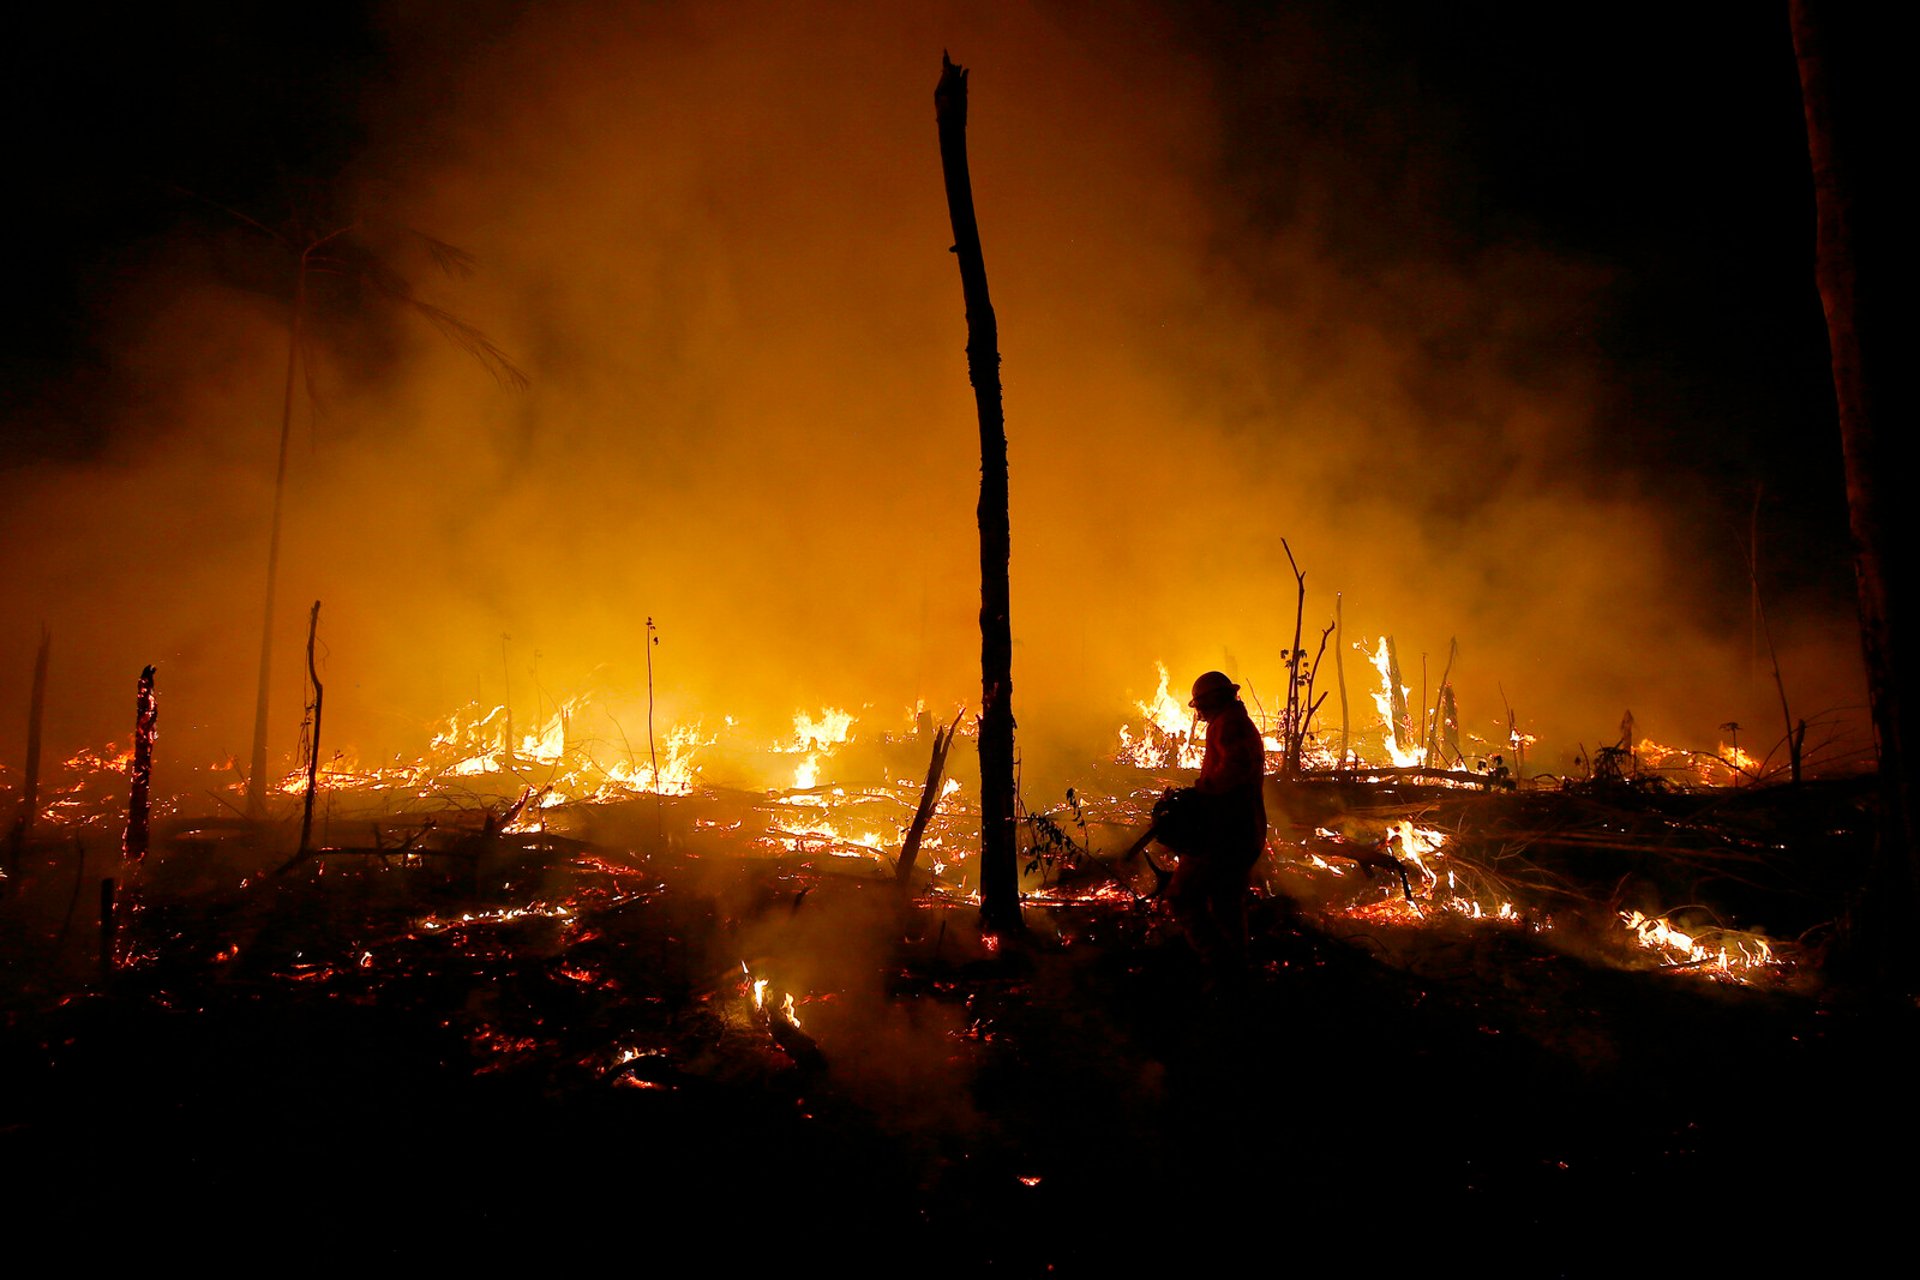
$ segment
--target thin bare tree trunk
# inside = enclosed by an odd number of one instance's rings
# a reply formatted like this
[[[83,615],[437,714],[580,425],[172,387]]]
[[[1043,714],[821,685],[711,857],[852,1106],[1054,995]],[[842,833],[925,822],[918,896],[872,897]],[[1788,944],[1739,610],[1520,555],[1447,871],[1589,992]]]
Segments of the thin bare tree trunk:
[[[15,872],[20,852],[31,838],[38,807],[38,782],[46,686],[50,656],[51,632],[43,625],[31,687],[25,761],[20,806],[10,841]]]
[[[1296,620],[1292,643],[1285,664],[1288,674],[1288,690],[1285,705],[1285,729],[1282,773],[1290,778],[1298,773],[1299,744],[1301,739],[1300,700],[1301,668],[1305,655],[1300,643],[1303,623],[1305,591],[1305,575],[1298,567],[1285,538],[1281,541],[1296,581]]]
[[[1441,768],[1445,766],[1446,755],[1445,750],[1447,721],[1444,711],[1444,704],[1450,691],[1450,675],[1458,653],[1457,636],[1450,639],[1449,653],[1432,708],[1425,743],[1426,757],[1423,763],[1433,765],[1437,758]],[[1424,661],[1423,657],[1423,701],[1424,697]]]
[[[307,276],[308,254],[303,252],[298,268],[289,324],[289,341],[283,400],[283,416],[278,451],[269,542],[255,712],[248,783],[247,815],[257,820],[265,815],[267,778],[267,746],[272,658],[273,628],[286,477],[300,343],[303,329]]]
[[[1336,663],[1336,672],[1341,710],[1341,727],[1339,769],[1348,768],[1350,735],[1349,703],[1344,671],[1343,655],[1344,645],[1341,619],[1343,595],[1336,592],[1336,611],[1334,640]]]
[[[933,734],[930,762],[922,793],[896,865],[896,880],[903,890],[910,885],[912,873],[925,829],[938,804],[946,758],[958,724],[958,720],[944,730],[936,728]]]
[[[301,830],[298,852],[303,855],[309,850],[317,782],[317,772],[320,755],[323,702],[323,687],[318,677],[315,656],[318,617],[322,602],[316,600],[312,606],[306,654],[309,678],[314,688],[313,717]]]
[[[969,380],[974,389],[981,444],[981,488],[977,514],[980,535],[982,666],[982,706],[979,741],[982,782],[981,922],[992,933],[1020,930],[1014,784],[1014,719],[1012,709],[1010,606],[1010,533],[1007,445],[1002,403],[996,318],[991,303],[972,194],[966,147],[967,72],[943,54],[943,71],[935,93],[936,117],[946,191],[965,304]]]

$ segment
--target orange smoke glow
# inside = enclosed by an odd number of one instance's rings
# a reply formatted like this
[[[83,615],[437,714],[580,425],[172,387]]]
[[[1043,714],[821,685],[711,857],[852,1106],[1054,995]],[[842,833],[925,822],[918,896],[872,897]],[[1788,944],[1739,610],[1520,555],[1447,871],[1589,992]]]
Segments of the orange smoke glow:
[[[1359,731],[1370,678],[1353,642],[1392,631],[1414,698],[1457,636],[1456,684],[1470,751],[1508,750],[1509,701],[1540,769],[1560,769],[1630,708],[1658,739],[1710,749],[1721,722],[1770,723],[1772,690],[1751,680],[1743,615],[1712,602],[1745,589],[1737,567],[1629,486],[1589,483],[1579,465],[1604,435],[1578,348],[1521,375],[1513,355],[1604,295],[1593,266],[1522,245],[1490,262],[1433,261],[1416,245],[1363,274],[1331,253],[1314,197],[1339,175],[1287,169],[1300,213],[1283,226],[1254,218],[1221,160],[1232,139],[1217,84],[1159,9],[955,4],[804,7],[577,3],[518,7],[506,30],[462,37],[454,7],[404,6],[389,16],[395,68],[367,100],[368,146],[341,185],[364,233],[434,302],[482,329],[531,376],[528,391],[503,389],[429,326],[320,313],[288,493],[272,738],[277,770],[294,766],[307,601],[324,599],[320,655],[327,686],[324,786],[416,764],[429,731],[451,774],[485,774],[507,755],[553,764],[591,740],[597,770],[556,784],[556,795],[679,791],[726,770],[711,727],[735,716],[743,739],[794,744],[783,786],[812,787],[847,725],[902,705],[967,706],[978,691],[977,437],[930,101],[943,47],[972,68],[973,179],[1001,327],[1011,451],[1016,705],[1030,790],[1113,752],[1112,729],[1138,708],[1163,737],[1123,747],[1192,768],[1191,714],[1168,689],[1216,666],[1276,707],[1295,619],[1284,535],[1307,571],[1309,640],[1343,592],[1345,673]],[[286,326],[285,303],[216,279],[200,241],[160,239],[100,299],[116,355],[140,375],[97,457],[31,469],[0,519],[15,619],[47,620],[56,637],[49,734],[61,753],[122,730],[135,672],[157,661],[170,704],[155,779],[246,750]],[[1770,605],[1783,661],[1808,712],[1860,703],[1857,649],[1844,614]],[[23,705],[34,635],[24,623],[0,633],[0,709]],[[474,253],[471,278],[442,277],[412,226]],[[21,724],[0,716],[0,753],[18,759]]]

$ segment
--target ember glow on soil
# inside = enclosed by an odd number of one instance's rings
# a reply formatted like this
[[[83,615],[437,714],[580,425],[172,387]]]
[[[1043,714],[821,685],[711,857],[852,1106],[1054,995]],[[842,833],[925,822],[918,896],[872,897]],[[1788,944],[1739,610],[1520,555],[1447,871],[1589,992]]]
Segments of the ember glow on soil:
[[[715,732],[675,725],[660,770],[609,757],[607,742],[569,734],[594,708],[576,698],[509,746],[504,708],[451,717],[418,757],[375,766],[338,756],[319,773],[316,846],[272,871],[273,878],[318,882],[332,875],[435,879],[452,867],[491,859],[495,843],[533,861],[528,888],[562,868],[564,892],[514,897],[511,879],[498,884],[498,901],[410,919],[406,937],[433,935],[487,948],[528,921],[543,921],[563,951],[590,910],[642,900],[651,858],[776,861],[786,865],[801,897],[823,874],[888,883],[920,793],[921,707],[869,731],[864,717],[835,708],[795,713],[791,738],[750,745],[724,723]],[[1524,803],[1510,781],[1482,771],[1434,769],[1412,786],[1396,785],[1396,771],[1423,768],[1422,756],[1395,748],[1389,723],[1369,735],[1389,764],[1372,765],[1351,746],[1345,768],[1325,773],[1349,787],[1344,798],[1316,794],[1316,778],[1272,783],[1269,845],[1255,875],[1259,891],[1304,904],[1327,930],[1523,929],[1552,936],[1556,917],[1580,919],[1579,945],[1611,963],[1735,982],[1782,982],[1793,976],[1797,948],[1754,927],[1734,927],[1700,904],[1623,903],[1557,877],[1552,859],[1531,857],[1503,811]],[[1153,801],[1167,788],[1187,784],[1204,745],[1204,725],[1170,715],[1164,667],[1158,700],[1138,704],[1141,720],[1118,727],[1109,760],[1091,763],[1085,781],[1060,803],[1024,814],[1025,897],[1070,944],[1080,908],[1123,908],[1143,929],[1165,921],[1158,895],[1173,857],[1161,850],[1123,861],[1118,855],[1147,827]],[[978,813],[966,783],[947,777],[921,844],[916,883],[924,906],[977,902]],[[42,817],[77,842],[110,835],[121,821],[127,755],[83,752],[68,760]],[[204,771],[204,793],[176,795],[160,808],[176,858],[202,856],[237,838],[229,815],[244,787],[219,763]],[[1631,801],[1642,793],[1714,796],[1696,757],[1684,755],[1670,774],[1648,769],[1614,785],[1564,780],[1527,789],[1536,799],[1575,794]],[[735,770],[749,759],[764,777],[790,773],[792,785],[751,791],[708,784],[702,760],[710,753]],[[1662,843],[1689,835],[1699,855],[1730,838],[1711,822],[1663,822]],[[292,817],[306,779],[296,771],[278,786],[280,813]],[[595,841],[608,823],[636,824],[637,839],[623,848]],[[371,951],[334,961],[371,967]],[[1339,815],[1329,823],[1307,816],[1331,805]],[[306,960],[298,976],[312,981],[317,961]],[[1646,746],[1649,762],[1673,758]]]

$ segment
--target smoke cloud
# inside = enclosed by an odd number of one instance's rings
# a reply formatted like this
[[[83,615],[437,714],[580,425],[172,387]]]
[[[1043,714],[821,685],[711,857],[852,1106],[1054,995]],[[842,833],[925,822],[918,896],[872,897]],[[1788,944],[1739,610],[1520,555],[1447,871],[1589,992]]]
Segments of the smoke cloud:
[[[1626,708],[1654,738],[1710,748],[1723,721],[1779,722],[1765,661],[1757,668],[1737,540],[1642,471],[1609,463],[1608,370],[1580,338],[1611,306],[1609,266],[1517,240],[1464,245],[1449,222],[1421,237],[1423,203],[1462,216],[1445,157],[1396,155],[1383,126],[1249,160],[1216,65],[1169,9],[1141,6],[571,4],[496,10],[404,5],[385,16],[391,75],[363,91],[368,146],[335,195],[357,230],[429,300],[487,333],[531,379],[507,388],[428,324],[318,282],[308,395],[298,397],[276,632],[275,752],[293,750],[308,604],[321,599],[329,736],[369,755],[419,747],[430,721],[469,700],[531,705],[591,689],[617,710],[644,706],[649,617],[660,720],[739,718],[777,735],[794,709],[845,705],[890,728],[918,698],[942,709],[978,701],[977,438],[931,109],[942,48],[971,69],[970,158],[1002,345],[1012,475],[1015,707],[1027,760],[1071,769],[1104,753],[1162,660],[1178,682],[1220,666],[1273,705],[1295,619],[1285,540],[1307,576],[1305,643],[1311,652],[1340,595],[1347,645],[1394,633],[1416,698],[1459,639],[1455,677],[1467,733],[1497,740],[1510,702],[1548,769],[1614,736]],[[238,226],[215,246],[198,233],[160,240],[100,290],[101,324],[122,367],[112,431],[88,457],[16,466],[3,530],[12,621],[0,637],[0,745],[16,761],[38,621],[55,631],[50,751],[123,734],[139,667],[160,664],[163,764],[246,752],[294,260],[255,248],[264,292],[236,288],[225,243],[255,235]],[[1852,619],[1829,595],[1766,602],[1798,715],[1860,702]],[[471,276],[444,275],[411,227],[472,253]],[[1351,224],[1354,184],[1394,197],[1373,230]],[[1371,727],[1371,672],[1348,650],[1354,723]]]

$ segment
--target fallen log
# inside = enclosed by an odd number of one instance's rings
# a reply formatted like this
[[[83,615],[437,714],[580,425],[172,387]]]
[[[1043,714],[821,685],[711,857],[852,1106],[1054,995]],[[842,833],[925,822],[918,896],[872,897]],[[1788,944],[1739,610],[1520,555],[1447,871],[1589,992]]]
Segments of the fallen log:
[[[775,1045],[799,1067],[810,1072],[816,1072],[825,1068],[826,1060],[816,1041],[799,1028],[782,1010],[769,1005],[767,1015],[769,1033]]]
[[[1454,770],[1422,766],[1394,766],[1374,768],[1352,768],[1304,773],[1287,780],[1293,782],[1377,783],[1384,779],[1429,779],[1479,787],[1489,790],[1514,790],[1517,784],[1513,777],[1468,770]]]

